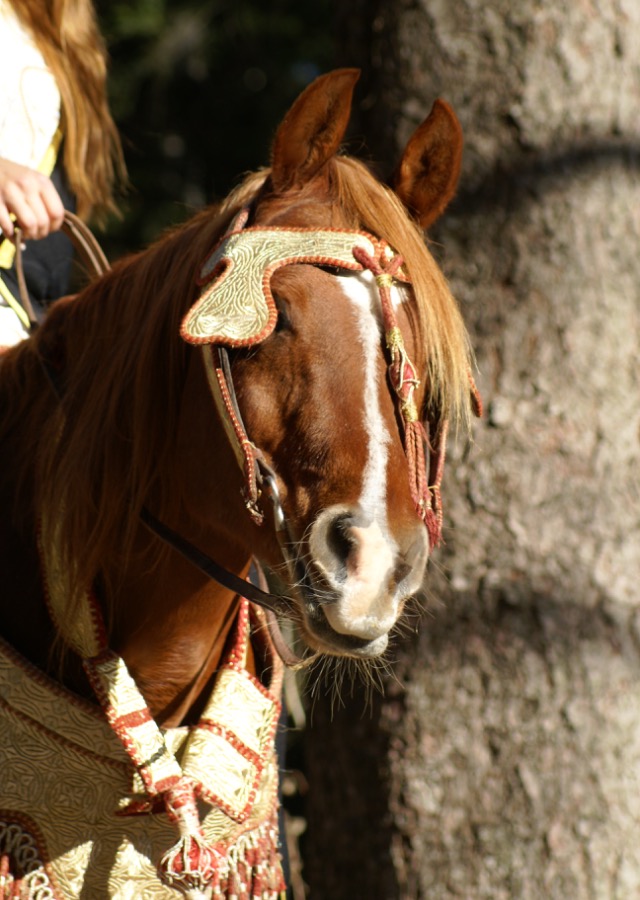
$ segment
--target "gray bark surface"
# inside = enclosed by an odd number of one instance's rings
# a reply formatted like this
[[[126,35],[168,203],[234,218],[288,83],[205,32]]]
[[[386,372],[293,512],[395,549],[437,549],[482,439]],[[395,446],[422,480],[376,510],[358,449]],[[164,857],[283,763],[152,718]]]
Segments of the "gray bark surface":
[[[328,700],[317,700],[307,746],[311,791],[305,873],[313,898],[617,900],[640,897],[640,377],[640,5],[634,0],[580,0],[576,2],[406,0],[392,3],[346,3],[344,63],[363,66],[363,100],[354,134],[368,134],[372,155],[393,165],[401,147],[438,95],[452,103],[462,122],[467,147],[458,198],[430,237],[470,327],[487,412],[468,448],[461,439],[452,447],[445,477],[445,546],[431,562],[427,607],[416,632],[398,643],[394,674],[368,712],[358,692],[331,720]]]

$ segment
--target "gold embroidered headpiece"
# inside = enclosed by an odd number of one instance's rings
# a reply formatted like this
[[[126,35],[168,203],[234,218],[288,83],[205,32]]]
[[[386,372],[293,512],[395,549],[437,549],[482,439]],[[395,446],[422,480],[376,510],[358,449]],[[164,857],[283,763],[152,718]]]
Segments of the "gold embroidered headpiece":
[[[266,339],[276,326],[277,313],[270,286],[272,275],[278,268],[295,263],[307,263],[360,271],[364,268],[354,257],[354,248],[362,248],[368,255],[375,256],[387,250],[386,245],[364,232],[327,229],[259,228],[250,227],[226,236],[203,264],[199,279],[203,289],[198,300],[184,318],[181,329],[182,338],[190,344],[218,344],[231,347],[250,346]]]

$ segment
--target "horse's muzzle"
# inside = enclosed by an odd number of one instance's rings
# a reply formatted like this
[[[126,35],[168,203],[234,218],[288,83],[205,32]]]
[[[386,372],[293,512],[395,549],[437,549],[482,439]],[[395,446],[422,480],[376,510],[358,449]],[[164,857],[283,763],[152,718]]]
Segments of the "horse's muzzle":
[[[422,583],[428,555],[428,538],[424,526],[419,522],[401,537],[393,537],[385,525],[367,518],[358,508],[335,506],[323,512],[315,522],[310,532],[308,557],[304,575],[299,584],[303,597],[303,617],[309,640],[324,652],[362,657],[378,656],[386,650],[389,633],[397,622],[407,598],[417,591]]]

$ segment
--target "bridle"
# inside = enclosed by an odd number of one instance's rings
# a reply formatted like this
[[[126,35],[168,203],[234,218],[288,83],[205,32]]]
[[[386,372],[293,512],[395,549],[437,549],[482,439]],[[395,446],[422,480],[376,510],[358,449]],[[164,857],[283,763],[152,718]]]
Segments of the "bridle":
[[[203,262],[198,280],[203,292],[182,321],[181,334],[186,342],[201,347],[209,387],[244,478],[243,494],[247,511],[258,525],[265,518],[259,502],[263,484],[274,505],[274,520],[278,534],[286,533],[286,524],[277,493],[277,477],[262,453],[249,438],[237,403],[227,348],[247,348],[261,343],[270,335],[276,324],[277,312],[269,285],[275,270],[290,264],[304,263],[354,272],[371,271],[378,286],[388,359],[388,377],[402,424],[405,450],[409,467],[410,487],[417,513],[427,528],[432,549],[440,542],[442,525],[441,487],[447,426],[445,422],[439,424],[432,439],[426,432],[414,398],[419,381],[415,367],[408,356],[391,298],[393,281],[410,284],[401,256],[393,251],[387,243],[365,232],[329,228],[245,227],[250,213],[246,208],[236,217],[227,233]]]
[[[184,318],[180,334],[187,343],[200,346],[209,388],[234,454],[243,474],[243,499],[250,518],[260,526],[264,521],[263,499],[270,499],[274,529],[285,561],[293,577],[295,564],[289,551],[292,539],[279,495],[277,474],[247,433],[235,394],[228,348],[249,347],[266,339],[276,325],[277,313],[269,285],[273,272],[282,266],[302,262],[351,271],[371,271],[379,290],[388,359],[388,375],[403,427],[404,444],[410,472],[410,486],[417,513],[426,526],[432,548],[440,542],[442,525],[441,481],[443,473],[447,425],[441,422],[433,439],[427,433],[417,410],[414,394],[419,382],[415,368],[408,356],[389,293],[394,282],[409,283],[401,258],[384,242],[369,234],[331,229],[245,228],[249,210],[243,210],[235,219],[232,226],[203,263],[198,281],[203,291]],[[161,521],[146,507],[139,514],[146,527],[210,578],[265,609],[273,642],[286,665],[296,667],[304,662],[288,648],[280,632],[276,616],[293,617],[293,601],[268,591],[251,583],[230,572]],[[66,213],[63,227],[90,271],[99,277],[111,268],[92,232],[74,214]],[[59,377],[51,363],[41,357],[41,363],[56,395],[61,399]],[[18,248],[16,263],[21,299],[27,310],[30,306]],[[240,294],[241,312],[234,308]]]
[[[293,668],[303,665],[304,661],[288,647],[279,627],[277,617],[291,617],[292,605],[286,598],[268,591],[264,573],[256,567],[255,578],[260,582],[260,586],[238,576],[223,567],[160,520],[144,506],[140,513],[141,521],[149,530],[179,553],[204,574],[222,586],[260,606],[265,610],[269,630],[274,647],[286,666]],[[99,277],[107,273],[111,267],[98,241],[84,222],[71,212],[66,211],[61,229],[72,242],[83,263],[92,277]],[[20,300],[29,318],[31,334],[35,331],[39,323],[29,297],[24,274],[20,228],[16,228],[16,271]],[[282,508],[279,503],[276,477],[265,461],[261,459],[258,492],[268,490],[274,498],[274,522],[279,528],[283,520]],[[61,402],[63,394],[60,375],[53,363],[41,355],[39,360],[51,388],[57,399]]]

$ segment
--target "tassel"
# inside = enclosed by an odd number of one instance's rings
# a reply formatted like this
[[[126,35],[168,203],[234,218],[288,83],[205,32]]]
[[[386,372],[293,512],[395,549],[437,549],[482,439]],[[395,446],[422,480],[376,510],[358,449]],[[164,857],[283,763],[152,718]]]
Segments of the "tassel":
[[[416,370],[407,354],[402,335],[397,323],[390,294],[391,285],[403,262],[402,257],[395,255],[390,259],[382,254],[379,259],[369,255],[362,247],[353,247],[354,258],[365,268],[374,273],[379,289],[386,341],[390,362],[388,368],[389,380],[398,399],[399,409],[404,425],[404,441],[409,471],[411,495],[419,515],[427,529],[431,550],[441,543],[443,518],[440,490],[443,472],[447,423],[443,422],[440,428],[436,450],[430,446],[429,437],[421,421],[414,399],[414,393],[419,384]],[[481,415],[482,407],[479,393],[469,372],[472,405],[477,415]],[[430,486],[424,447],[429,447],[433,455],[431,468],[434,476]]]
[[[409,465],[410,475],[410,490],[419,515],[424,521],[432,505],[427,479],[424,447],[427,437],[422,423],[416,420],[405,423],[405,450]]]
[[[427,510],[427,511],[424,519],[429,538],[429,544],[432,549],[440,545],[441,539],[441,525],[436,514],[432,508]]]
[[[164,794],[166,810],[170,820],[180,831],[180,840],[168,851],[163,855],[159,865],[160,876],[167,884],[182,891],[189,900],[206,900],[210,897],[218,879],[218,864],[219,854],[212,847],[208,846],[200,828],[193,785],[188,779],[183,778]]]

